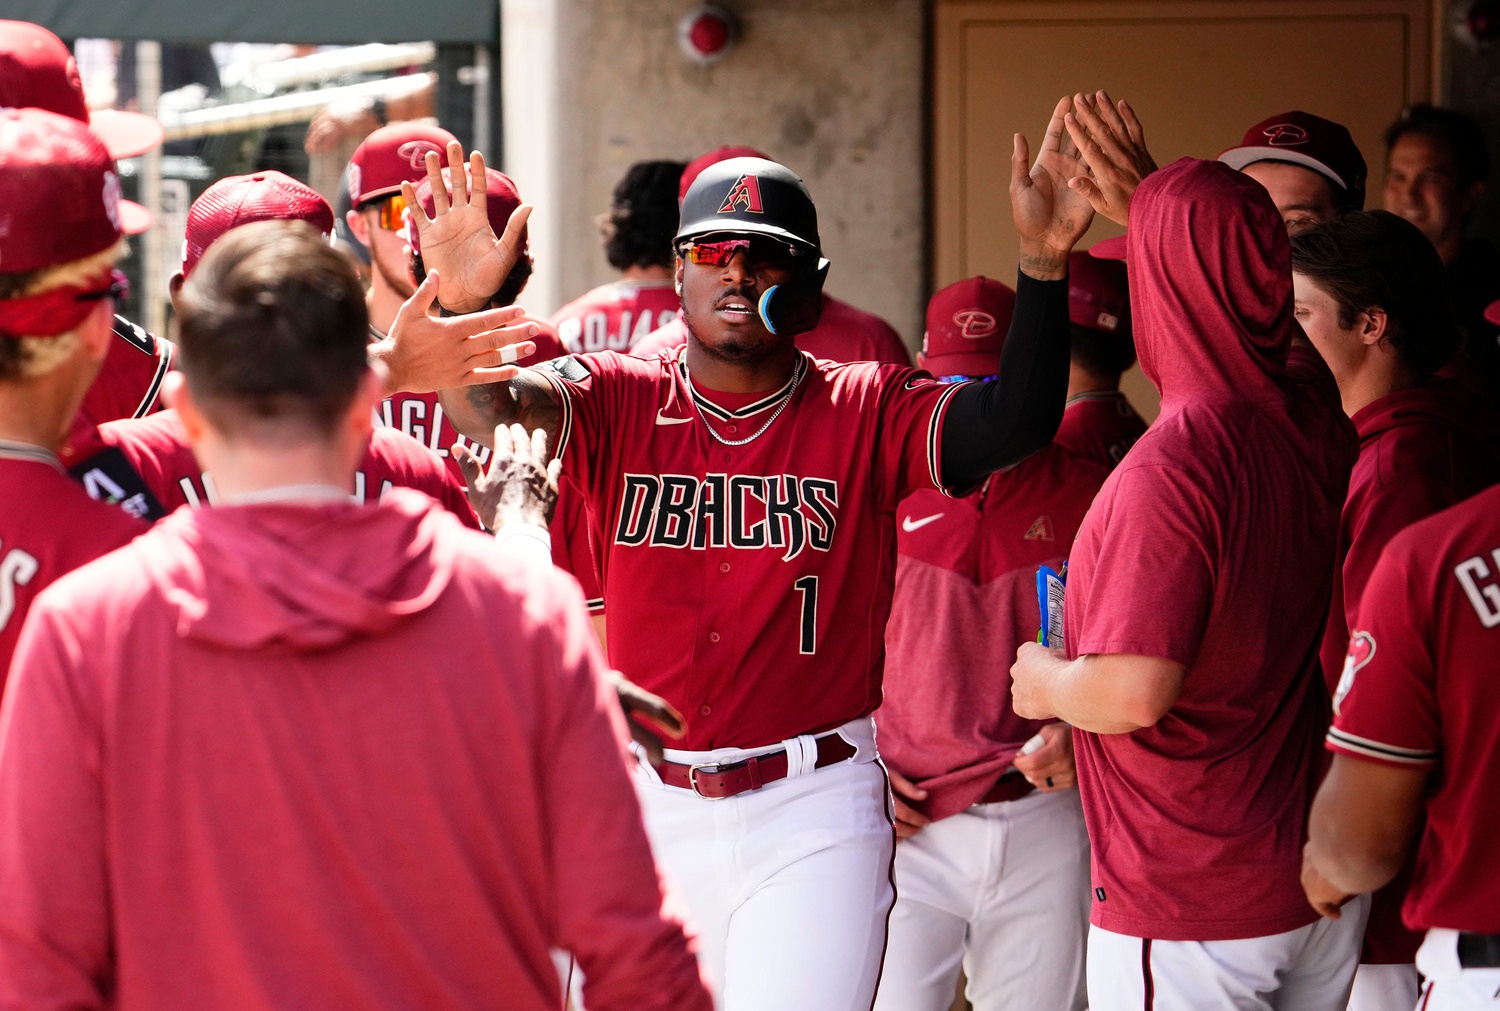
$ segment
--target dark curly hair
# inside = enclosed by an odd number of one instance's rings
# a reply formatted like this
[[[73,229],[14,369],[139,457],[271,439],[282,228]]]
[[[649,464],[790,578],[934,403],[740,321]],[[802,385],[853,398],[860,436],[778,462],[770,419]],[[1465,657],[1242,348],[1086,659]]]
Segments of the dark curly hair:
[[[1386,211],[1348,212],[1292,237],[1293,270],[1315,281],[1339,305],[1339,326],[1351,328],[1358,314],[1377,306],[1387,314],[1387,330],[1382,340],[1392,346],[1410,369],[1424,375],[1444,367],[1463,343],[1448,296],[1444,267],[1433,245],[1415,225]]]
[[[623,271],[631,267],[673,266],[672,240],[679,225],[678,187],[686,162],[657,160],[637,162],[630,167],[613,191],[610,211],[603,221],[606,258],[616,270]]]

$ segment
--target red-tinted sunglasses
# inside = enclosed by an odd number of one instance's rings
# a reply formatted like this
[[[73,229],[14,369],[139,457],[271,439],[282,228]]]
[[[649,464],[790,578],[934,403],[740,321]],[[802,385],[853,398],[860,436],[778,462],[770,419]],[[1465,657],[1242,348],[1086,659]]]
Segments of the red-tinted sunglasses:
[[[406,209],[406,202],[404,196],[400,193],[396,193],[384,200],[379,206],[379,224],[384,230],[399,231],[405,227],[404,213]]]
[[[678,254],[692,263],[718,267],[727,266],[737,254],[743,253],[746,258],[746,266],[752,269],[767,267],[775,269],[790,269],[804,254],[789,243],[765,236],[748,237],[707,242],[688,241],[679,246]]]

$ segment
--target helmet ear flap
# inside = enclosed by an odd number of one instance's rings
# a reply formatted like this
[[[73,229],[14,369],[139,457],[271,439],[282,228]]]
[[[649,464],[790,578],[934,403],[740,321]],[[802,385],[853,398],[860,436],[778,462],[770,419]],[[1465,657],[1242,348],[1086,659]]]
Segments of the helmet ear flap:
[[[758,313],[767,330],[775,336],[794,335],[806,332],[816,327],[821,318],[822,306],[822,292],[830,266],[830,260],[819,257],[815,266],[805,269],[786,283],[772,286],[763,293],[758,304]]]

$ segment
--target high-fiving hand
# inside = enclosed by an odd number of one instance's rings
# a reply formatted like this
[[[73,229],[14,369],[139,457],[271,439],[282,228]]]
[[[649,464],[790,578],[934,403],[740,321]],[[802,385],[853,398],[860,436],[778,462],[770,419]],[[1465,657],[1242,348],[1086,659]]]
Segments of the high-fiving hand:
[[[1107,93],[1101,90],[1092,95],[1078,94],[1072,101],[1072,108],[1064,120],[1067,131],[1088,169],[1088,174],[1074,178],[1070,183],[1073,189],[1088,200],[1096,212],[1121,225],[1127,225],[1129,204],[1135,190],[1145,176],[1156,170],[1157,166],[1145,145],[1143,128],[1127,101],[1112,102]]]
[[[1030,160],[1030,147],[1025,137],[1017,132],[1014,137],[1010,190],[1014,221],[1021,238],[1021,271],[1040,280],[1056,280],[1065,277],[1067,256],[1092,222],[1095,209],[1085,196],[1070,187],[1070,181],[1085,174],[1087,170],[1073,141],[1065,127],[1064,120],[1072,108],[1073,99],[1064,97],[1056,106],[1034,164]]]

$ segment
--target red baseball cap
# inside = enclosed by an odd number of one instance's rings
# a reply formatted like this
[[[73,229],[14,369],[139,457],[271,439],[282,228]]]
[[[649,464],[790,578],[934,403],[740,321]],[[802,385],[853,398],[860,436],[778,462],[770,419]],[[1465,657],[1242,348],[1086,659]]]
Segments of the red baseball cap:
[[[268,220],[303,220],[327,237],[333,233],[334,219],[332,208],[322,196],[301,182],[278,171],[271,170],[252,174],[226,177],[213,184],[194,201],[188,213],[182,260],[182,275],[187,277],[211,244],[231,229],[254,222]]]
[[[352,156],[348,174],[348,183],[352,205],[357,208],[366,203],[399,193],[402,181],[417,183],[426,177],[425,154],[435,150],[446,162],[446,145],[456,140],[453,134],[439,127],[411,121],[391,124],[374,131],[361,143]]]
[[[706,153],[688,163],[681,176],[678,199],[680,204],[692,184],[703,170],[715,164],[732,158],[749,157],[770,161],[775,160],[757,149],[741,146],[722,146],[714,150]]]
[[[1351,202],[1356,209],[1363,209],[1367,171],[1365,159],[1346,128],[1339,124],[1302,111],[1292,111],[1273,116],[1251,127],[1245,134],[1240,145],[1228,148],[1218,156],[1218,160],[1237,170],[1260,161],[1285,162],[1313,170],[1349,194]]]
[[[55,34],[40,26],[22,21],[0,20],[0,108],[40,108],[89,124],[113,159],[133,157],[155,148],[163,140],[163,127],[155,119],[138,113],[113,110],[101,110],[91,114],[87,106],[76,62],[64,43]]]
[[[486,167],[486,212],[492,229],[497,237],[503,234],[511,215],[520,205],[522,201],[514,182],[506,175],[494,169]],[[430,179],[425,176],[416,187],[417,202],[430,218],[435,214],[436,207]],[[414,253],[420,254],[419,234],[414,222],[408,216],[406,232],[407,241]],[[521,255],[529,257],[529,240],[527,232],[523,231]],[[450,170],[444,168],[443,176],[448,192],[452,191]]]
[[[1083,252],[1074,252],[1068,257],[1069,317],[1073,325],[1130,340],[1131,334],[1130,311],[1126,269],[1124,264],[1108,259],[1099,258]]]
[[[1010,326],[1015,304],[1015,292],[1003,283],[980,275],[956,282],[934,294],[926,309],[926,326],[917,365],[935,376],[988,376],[998,374],[1001,350]]]
[[[122,199],[117,167],[101,140],[80,121],[38,108],[0,110],[0,273],[23,273],[77,261],[109,249],[123,235],[147,231],[152,220],[145,208]]]

